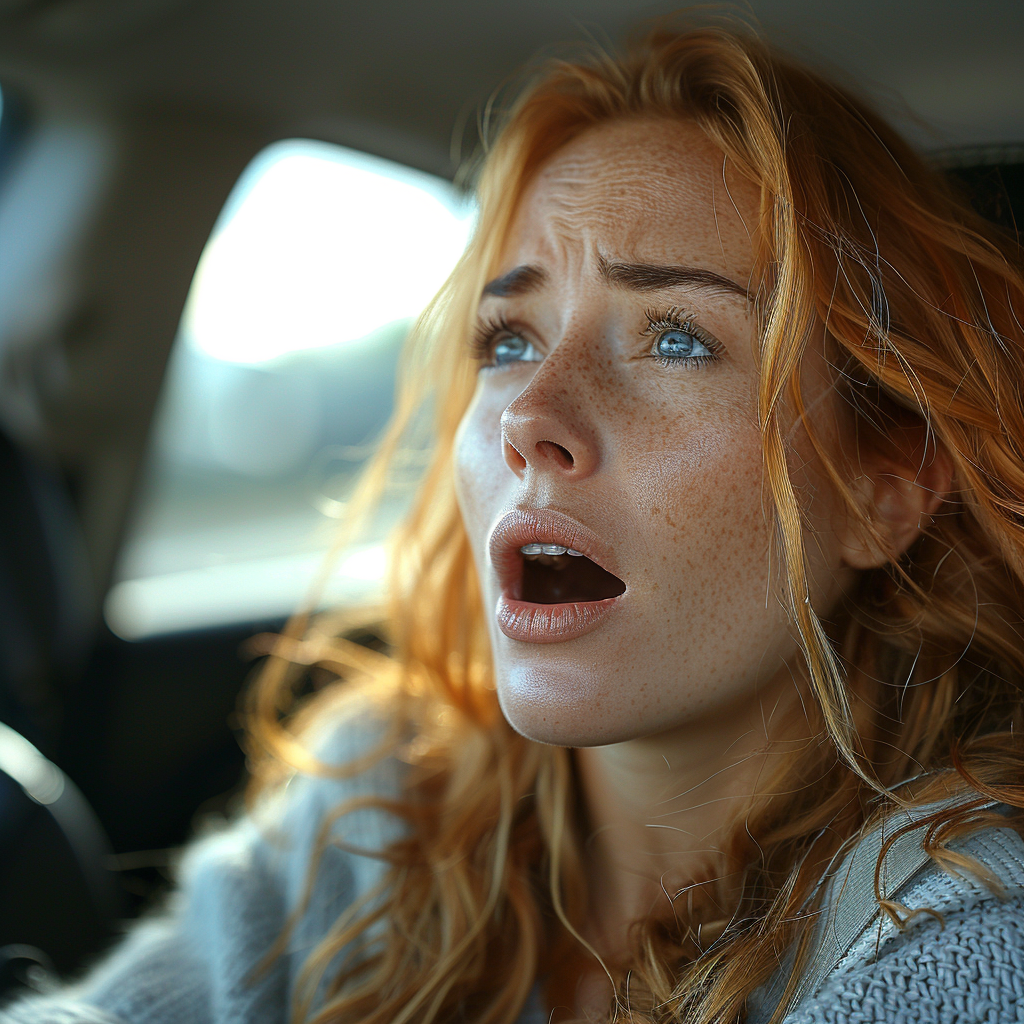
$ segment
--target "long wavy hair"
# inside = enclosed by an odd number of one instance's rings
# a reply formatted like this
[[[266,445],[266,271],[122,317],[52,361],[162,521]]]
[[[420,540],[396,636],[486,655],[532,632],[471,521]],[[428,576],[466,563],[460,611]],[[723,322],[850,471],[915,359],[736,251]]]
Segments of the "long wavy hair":
[[[297,616],[276,646],[250,696],[250,744],[257,788],[269,786],[284,766],[312,773],[363,771],[378,756],[408,761],[406,791],[371,801],[405,822],[402,838],[378,854],[386,866],[379,891],[345,912],[305,966],[296,991],[295,1020],[327,1024],[512,1023],[539,977],[579,954],[578,928],[586,914],[584,831],[570,750],[532,743],[511,730],[498,709],[481,590],[453,489],[453,439],[476,382],[468,341],[482,285],[490,278],[524,189],[552,153],[592,126],[627,118],[673,118],[697,125],[738,171],[760,187],[760,226],[754,276],[760,345],[759,410],[766,498],[787,604],[815,700],[808,713],[817,736],[791,755],[767,797],[750,801],[732,854],[743,881],[724,918],[712,880],[633,927],[628,961],[606,965],[617,988],[608,1019],[692,1023],[743,1020],[748,997],[792,952],[795,980],[808,955],[808,923],[822,871],[840,850],[896,805],[925,804],[962,791],[965,799],[931,817],[926,847],[938,862],[962,867],[947,841],[994,823],[1020,828],[1023,815],[985,809],[992,800],[1024,809],[1022,732],[1024,497],[1024,282],[1018,245],[984,220],[867,105],[735,25],[684,27],[664,22],[623,53],[546,64],[499,121],[477,171],[478,225],[466,253],[410,338],[398,387],[396,413],[353,505],[364,516],[379,500],[413,436],[430,435],[430,458],[409,515],[393,541],[386,607],[323,617]],[[815,433],[800,392],[801,358],[823,327],[837,394],[853,409],[864,442],[887,447],[914,428],[953,465],[953,491],[900,560],[862,573],[841,623],[826,628],[811,608],[805,564],[806,515],[787,467],[794,416],[865,537],[883,542],[852,495],[849,472]],[[385,727],[379,747],[356,765],[321,766],[307,748],[308,722],[337,713],[337,688],[377,700]],[[312,667],[334,684],[289,718]],[[372,620],[384,644],[355,643],[347,631]],[[879,896],[883,911],[902,924],[903,912]]]

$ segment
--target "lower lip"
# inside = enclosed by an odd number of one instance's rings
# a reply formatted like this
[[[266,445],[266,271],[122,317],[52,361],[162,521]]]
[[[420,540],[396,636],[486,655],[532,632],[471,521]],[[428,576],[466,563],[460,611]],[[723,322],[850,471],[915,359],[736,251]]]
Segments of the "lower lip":
[[[556,643],[571,640],[589,633],[601,625],[620,603],[623,595],[599,601],[555,604],[540,604],[521,601],[504,594],[498,600],[496,611],[497,623],[503,634],[510,639],[533,643]]]

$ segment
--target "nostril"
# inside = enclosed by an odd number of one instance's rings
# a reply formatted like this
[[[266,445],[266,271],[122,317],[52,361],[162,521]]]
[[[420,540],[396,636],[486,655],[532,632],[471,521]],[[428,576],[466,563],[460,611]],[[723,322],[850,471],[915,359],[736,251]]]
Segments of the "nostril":
[[[570,451],[557,443],[545,440],[537,443],[536,448],[539,454],[552,459],[563,469],[571,469],[574,465],[574,458]]]
[[[527,463],[521,452],[516,447],[506,440],[504,444],[505,456],[507,464],[516,472],[521,472],[525,470]]]

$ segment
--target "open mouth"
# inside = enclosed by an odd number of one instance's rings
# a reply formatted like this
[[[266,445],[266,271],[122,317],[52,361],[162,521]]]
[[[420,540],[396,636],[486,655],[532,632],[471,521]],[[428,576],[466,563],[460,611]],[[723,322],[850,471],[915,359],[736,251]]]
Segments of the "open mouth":
[[[626,584],[616,576],[604,569],[582,553],[556,544],[529,543],[519,549],[523,559],[520,599],[525,602],[540,604],[557,604],[601,601],[619,596],[625,592]]]

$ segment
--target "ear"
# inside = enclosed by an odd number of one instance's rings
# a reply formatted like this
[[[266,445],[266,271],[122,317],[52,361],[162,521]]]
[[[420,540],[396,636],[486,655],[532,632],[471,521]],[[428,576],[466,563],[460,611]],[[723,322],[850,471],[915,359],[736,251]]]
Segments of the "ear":
[[[844,564],[856,569],[875,568],[899,559],[920,535],[951,490],[953,482],[953,464],[946,450],[937,446],[923,424],[899,430],[885,439],[873,438],[859,446],[855,457],[859,473],[850,487],[861,516],[847,510],[844,522],[838,533]],[[866,527],[865,518],[873,529]]]

